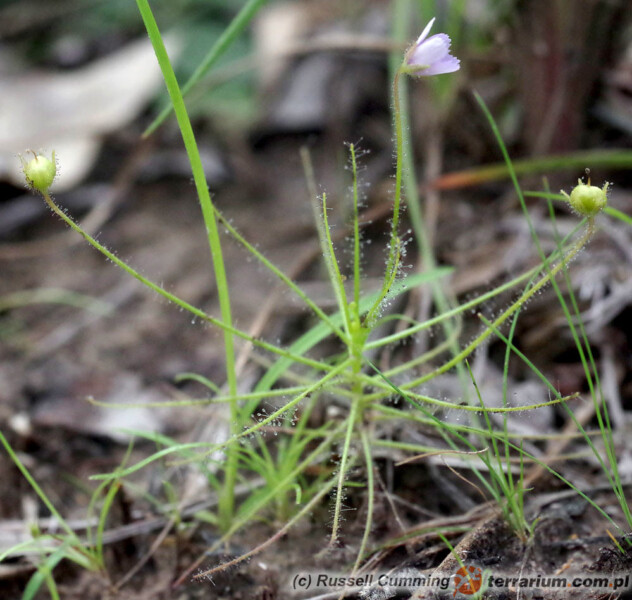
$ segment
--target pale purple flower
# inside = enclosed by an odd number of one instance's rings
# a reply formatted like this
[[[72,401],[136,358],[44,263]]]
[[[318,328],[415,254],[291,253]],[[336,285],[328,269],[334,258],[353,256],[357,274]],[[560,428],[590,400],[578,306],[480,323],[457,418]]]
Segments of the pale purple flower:
[[[425,28],[415,43],[407,52],[405,58],[405,71],[411,75],[422,76],[427,76],[448,73],[459,70],[460,66],[460,60],[450,54],[450,49],[451,41],[448,35],[440,33],[427,38],[435,20],[434,17]]]

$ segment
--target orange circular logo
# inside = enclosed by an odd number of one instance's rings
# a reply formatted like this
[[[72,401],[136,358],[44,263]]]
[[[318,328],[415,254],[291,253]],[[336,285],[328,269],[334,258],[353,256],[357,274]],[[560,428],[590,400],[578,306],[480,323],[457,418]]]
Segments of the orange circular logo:
[[[473,566],[463,566],[456,571],[454,579],[455,585],[455,590],[453,595],[456,596],[457,592],[466,595],[472,595],[479,591],[482,586],[483,580],[483,572],[479,567]]]

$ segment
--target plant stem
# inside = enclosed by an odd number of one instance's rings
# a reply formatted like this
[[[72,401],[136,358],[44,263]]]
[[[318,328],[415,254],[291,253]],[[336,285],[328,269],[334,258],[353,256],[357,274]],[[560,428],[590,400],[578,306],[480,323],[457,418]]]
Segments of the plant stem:
[[[400,84],[401,70],[397,70],[393,82],[393,94],[394,116],[396,135],[396,170],[395,191],[391,235],[391,252],[393,252],[393,241],[397,235],[401,198],[403,163],[403,130],[401,113],[400,92]]]
[[[333,546],[337,541],[342,509],[344,483],[346,478],[348,466],[351,441],[358,417],[360,413],[359,408],[360,398],[356,397],[352,401],[350,414],[347,419],[347,430],[345,436],[343,449],[341,455],[336,492],[336,496],[332,529],[330,540],[330,545]]]
[[[352,164],[353,188],[353,236],[354,242],[353,255],[354,259],[353,276],[354,287],[353,298],[356,309],[356,314],[359,311],[361,287],[361,271],[360,267],[361,257],[360,242],[359,219],[359,204],[358,181],[357,163],[354,143],[350,145],[350,151]]]
[[[392,90],[394,108],[393,112],[395,125],[396,145],[396,164],[395,187],[389,249],[383,284],[378,299],[368,312],[364,322],[371,327],[381,303],[387,295],[396,277],[400,254],[400,240],[398,234],[398,230],[401,202],[403,159],[403,131],[400,102],[400,86],[401,68],[395,72]]]

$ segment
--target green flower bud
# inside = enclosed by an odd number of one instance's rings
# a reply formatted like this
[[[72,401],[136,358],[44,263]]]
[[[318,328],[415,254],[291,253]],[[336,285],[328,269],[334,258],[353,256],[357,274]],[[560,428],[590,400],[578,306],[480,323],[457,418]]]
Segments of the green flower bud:
[[[20,156],[27,185],[33,189],[43,193],[47,193],[55,178],[57,170],[55,155],[54,151],[50,160],[42,155],[38,155],[33,152],[34,158],[27,163],[24,158]]]
[[[583,184],[580,179],[577,186],[572,191],[570,196],[563,191],[561,192],[567,199],[574,210],[582,216],[593,217],[603,209],[607,204],[607,194],[609,183],[605,183],[603,188],[590,185],[590,178],[587,184]]]

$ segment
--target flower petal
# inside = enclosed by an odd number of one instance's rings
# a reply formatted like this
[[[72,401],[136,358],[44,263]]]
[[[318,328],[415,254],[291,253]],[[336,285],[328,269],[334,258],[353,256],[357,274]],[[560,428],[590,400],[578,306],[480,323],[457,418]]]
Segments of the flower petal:
[[[454,72],[460,70],[460,60],[451,55],[447,55],[447,56],[431,65],[426,69],[421,69],[415,72],[415,75],[420,76],[425,76],[436,75]]]
[[[433,25],[436,18],[432,18],[428,24],[426,26],[421,34],[417,40],[415,45],[417,46],[421,44],[426,38],[430,31]]]
[[[441,33],[428,37],[430,30],[434,23],[434,17],[426,26],[416,42],[407,51],[404,57],[404,62],[400,71],[413,76],[427,76],[453,72],[460,69],[460,61],[450,54],[451,39],[448,35]]]
[[[407,60],[408,65],[412,66],[427,67],[431,66],[436,62],[441,60],[448,56],[451,43],[450,37],[445,34],[441,33],[432,36],[414,48]]]

